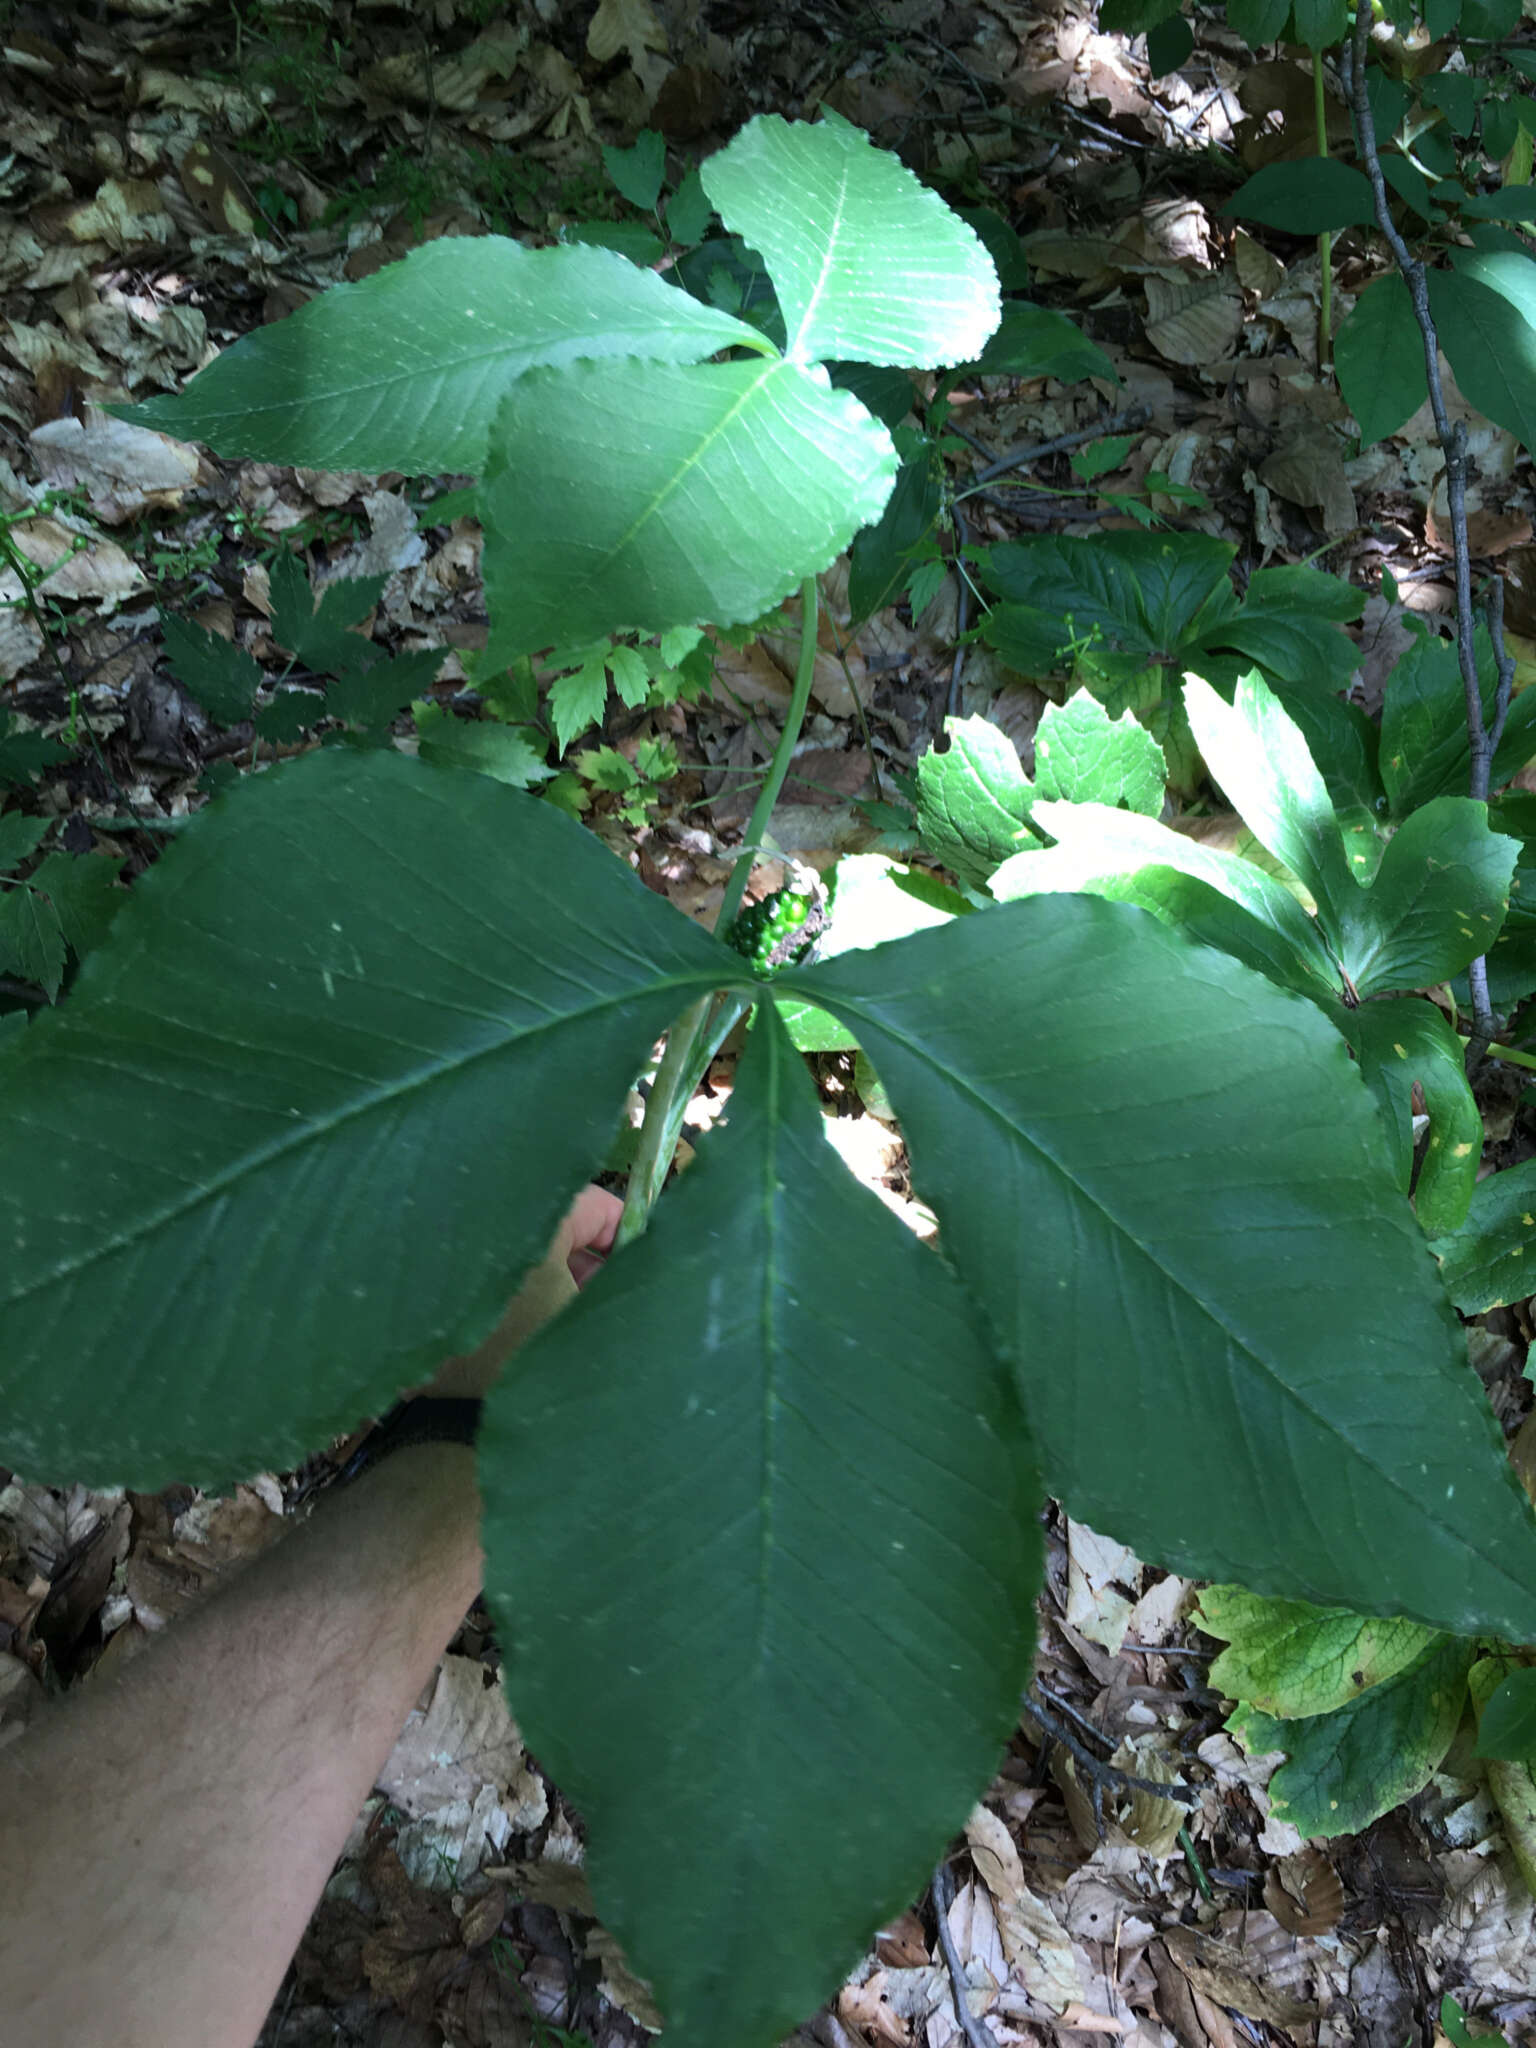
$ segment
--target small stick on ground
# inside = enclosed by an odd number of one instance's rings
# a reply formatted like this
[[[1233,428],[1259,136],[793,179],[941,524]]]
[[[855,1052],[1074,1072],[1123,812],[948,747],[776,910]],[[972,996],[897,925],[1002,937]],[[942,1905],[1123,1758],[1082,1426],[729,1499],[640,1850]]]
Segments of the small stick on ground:
[[[987,2023],[969,2009],[963,1967],[948,1922],[948,1913],[955,1896],[953,1880],[946,1861],[941,1859],[934,1872],[932,1886],[939,1941],[950,1976],[956,2018],[969,2048],[997,2048],[996,2038]]]

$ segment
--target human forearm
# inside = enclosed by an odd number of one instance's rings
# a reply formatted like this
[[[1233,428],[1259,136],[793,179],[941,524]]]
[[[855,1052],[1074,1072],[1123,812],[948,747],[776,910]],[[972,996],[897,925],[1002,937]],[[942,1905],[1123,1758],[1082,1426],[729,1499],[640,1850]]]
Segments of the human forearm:
[[[112,1679],[63,1704],[0,1756],[0,1929],[4,1929],[6,2036],[13,2048],[105,2048],[238,2048],[254,2039],[351,1824],[417,1696],[479,1586],[478,1504],[469,1450],[435,1443],[399,1452],[256,1562],[231,1586]]]

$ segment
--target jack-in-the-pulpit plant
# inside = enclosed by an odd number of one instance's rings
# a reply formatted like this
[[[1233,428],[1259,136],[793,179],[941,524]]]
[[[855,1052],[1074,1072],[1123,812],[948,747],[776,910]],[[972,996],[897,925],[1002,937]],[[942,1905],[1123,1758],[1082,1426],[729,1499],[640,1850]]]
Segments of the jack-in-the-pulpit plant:
[[[1536,1534],[1424,1240],[1401,1193],[1382,1120],[1338,1033],[1310,1002],[1128,903],[1044,894],[763,980],[746,959],[654,895],[568,817],[515,788],[390,749],[334,745],[244,779],[170,846],[64,998],[0,1056],[0,1456],[30,1478],[215,1484],[297,1459],[479,1339],[606,1148],[656,1037],[719,992],[759,1007],[723,1130],[574,1306],[515,1356],[488,1403],[479,1454],[489,1592],[505,1633],[508,1693],[528,1741],[587,1818],[594,1896],[683,2048],[768,2048],[832,1991],[875,1927],[914,1893],[999,1760],[1028,1672],[1042,1486],[1149,1558],[1212,1580],[1519,1639],[1536,1638]],[[321,466],[478,474],[493,646],[510,657],[607,632],[746,620],[827,565],[882,508],[897,467],[889,436],[827,364],[946,365],[974,357],[999,314],[993,266],[966,225],[855,129],[756,120],[702,170],[724,228],[762,255],[778,295],[785,344],[603,250],[444,240],[248,339],[138,418],[232,454]],[[870,1057],[900,1118],[943,1251],[922,1250],[835,1156],[770,993],[830,1012]]]

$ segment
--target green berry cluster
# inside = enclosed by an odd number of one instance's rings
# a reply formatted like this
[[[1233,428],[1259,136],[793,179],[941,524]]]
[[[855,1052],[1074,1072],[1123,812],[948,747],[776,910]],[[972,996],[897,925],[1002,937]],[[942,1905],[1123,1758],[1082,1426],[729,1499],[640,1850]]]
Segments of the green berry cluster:
[[[761,973],[767,974],[803,956],[826,922],[825,914],[810,896],[790,885],[744,907],[729,933],[728,942]]]

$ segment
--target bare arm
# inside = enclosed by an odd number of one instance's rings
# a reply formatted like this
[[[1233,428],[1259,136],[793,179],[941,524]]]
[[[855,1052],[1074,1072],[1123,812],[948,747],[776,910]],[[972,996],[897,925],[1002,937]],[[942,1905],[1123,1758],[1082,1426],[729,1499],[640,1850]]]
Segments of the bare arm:
[[[229,2048],[254,2041],[349,1829],[414,1702],[479,1587],[478,1499],[469,1449],[432,1443],[404,1450],[340,1495],[122,1672],[63,1704],[0,1757],[0,1899],[7,2039],[16,2048],[122,2043],[124,2048]]]
[[[0,1755],[0,1992],[6,2048],[241,2048],[255,2039],[347,1834],[419,1693],[480,1587],[479,1502],[470,1450],[432,1442],[403,1449],[344,1491],[123,1670],[56,1707]],[[577,1247],[610,1244],[619,1202],[589,1188],[496,1335],[471,1358],[449,1362],[433,1392],[483,1393],[508,1351],[557,1309],[591,1268]]]

